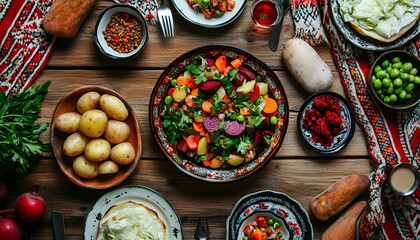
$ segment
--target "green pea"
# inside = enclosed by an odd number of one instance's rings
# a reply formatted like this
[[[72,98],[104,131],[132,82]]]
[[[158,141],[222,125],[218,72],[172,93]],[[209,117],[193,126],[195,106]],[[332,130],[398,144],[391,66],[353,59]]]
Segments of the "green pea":
[[[380,95],[379,95],[382,100],[384,99],[386,95],[382,94]]]
[[[237,121],[240,122],[244,122],[245,118],[244,115],[240,114],[242,115],[238,115],[236,118]]]
[[[166,96],[164,100],[165,104],[167,104],[168,105],[173,103],[173,97],[171,96]]]
[[[273,226],[275,227],[273,228],[279,228],[280,227],[280,223],[279,222],[275,222]]]
[[[415,84],[420,84],[420,77],[419,76],[415,76],[414,81]]]
[[[411,74],[409,75],[417,75],[418,71],[417,68],[412,68],[409,73]]]
[[[383,69],[385,69],[389,67],[390,63],[388,60],[384,60],[381,65]]]
[[[385,91],[385,93],[389,95],[393,93],[394,89],[394,87],[392,83],[391,84]]]
[[[393,69],[392,66],[390,66],[386,68],[386,71],[389,75],[392,69]]]
[[[374,81],[373,84],[375,89],[381,89],[382,87],[382,81],[378,79]]]
[[[408,81],[410,79],[410,75],[409,74],[404,72],[404,73],[401,74],[400,77],[403,81]]]
[[[172,87],[173,86],[177,86],[177,80],[176,79],[172,79],[171,82]]]
[[[237,117],[235,113],[230,113],[229,119],[230,118],[232,120],[236,120]]]
[[[376,67],[375,65],[374,72],[375,73],[376,73],[382,70],[382,69],[378,64]]]
[[[408,62],[406,63],[404,63],[403,66],[404,72],[408,72],[411,71],[411,70],[413,67],[412,63]]]
[[[396,102],[397,102],[398,98],[395,94],[392,94],[389,96],[390,100],[391,105],[392,104]]]
[[[411,93],[407,93],[405,99],[409,99],[413,96],[412,95]]]
[[[274,220],[270,218],[269,220],[268,218],[267,224],[271,226],[272,225],[274,224]]]
[[[390,100],[389,96],[385,96],[383,100],[384,102],[388,104],[389,102],[390,104]]]
[[[398,87],[394,88],[394,94],[399,95],[402,91],[403,90],[402,87],[400,87],[396,88]]]
[[[381,70],[376,73],[376,77],[379,79],[382,79],[386,77],[386,72],[382,70]]]
[[[401,87],[403,83],[401,79],[399,78],[395,78],[397,79],[394,79],[393,83],[395,87]]]
[[[399,57],[395,57],[392,59],[392,63],[397,63],[401,61]]]
[[[415,76],[413,75],[409,75],[409,80],[408,81],[412,83],[413,81],[414,83]]]
[[[392,65],[394,69],[395,68],[400,69],[402,67],[402,63],[400,62],[396,62],[398,63],[395,63]]]
[[[376,75],[372,75],[371,80],[373,81],[377,79]]]
[[[386,93],[381,89],[380,89],[375,92],[379,95]]]
[[[390,79],[388,78],[384,78],[382,81],[382,83],[383,87],[388,88],[391,84],[392,83]]]
[[[399,98],[404,99],[405,99],[406,95],[406,91],[404,90],[403,89],[399,95]]]
[[[276,125],[278,122],[278,118],[276,116],[272,116],[270,119],[270,123],[273,125]]]
[[[403,68],[402,67],[399,69],[400,73],[400,74],[405,72]]]
[[[407,93],[411,93],[412,92],[414,88],[414,84],[412,83],[410,83],[406,85],[404,89]]]
[[[278,233],[277,237],[280,238],[282,238],[282,233]]]
[[[247,240],[248,239],[245,235],[244,237],[243,235],[242,240]]]
[[[391,71],[390,76],[393,78],[397,78],[398,77],[400,73],[398,69],[393,68]]]

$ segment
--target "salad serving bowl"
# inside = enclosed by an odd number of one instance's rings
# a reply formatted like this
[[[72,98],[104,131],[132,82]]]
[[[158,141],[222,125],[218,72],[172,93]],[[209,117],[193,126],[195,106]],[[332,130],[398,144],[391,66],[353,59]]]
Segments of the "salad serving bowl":
[[[267,164],[272,156],[276,154],[281,145],[285,135],[288,123],[289,108],[285,92],[276,74],[263,62],[251,54],[243,50],[231,46],[221,45],[209,45],[192,50],[182,55],[172,62],[160,76],[153,90],[149,105],[149,117],[152,133],[160,149],[168,160],[176,167],[184,173],[197,179],[208,182],[231,182],[239,180],[249,176],[259,170]],[[229,59],[242,59],[242,66],[248,69],[261,77],[267,84],[271,93],[271,98],[278,103],[276,110],[273,114],[282,121],[272,127],[272,134],[268,144],[250,161],[241,165],[215,169],[198,164],[190,160],[179,153],[176,146],[169,141],[164,129],[162,117],[163,113],[164,101],[169,89],[172,88],[171,81],[185,71],[185,66],[196,60],[211,58],[217,58],[223,56]]]

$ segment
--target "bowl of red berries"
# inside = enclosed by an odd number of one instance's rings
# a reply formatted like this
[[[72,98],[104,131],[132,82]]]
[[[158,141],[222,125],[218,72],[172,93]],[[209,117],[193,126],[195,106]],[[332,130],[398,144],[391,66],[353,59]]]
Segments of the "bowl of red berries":
[[[299,112],[297,120],[298,130],[300,137],[307,147],[313,151],[322,154],[333,154],[338,152],[344,148],[351,140],[353,136],[355,128],[355,118],[350,105],[347,100],[338,93],[327,91],[323,91],[310,96],[303,104]]]

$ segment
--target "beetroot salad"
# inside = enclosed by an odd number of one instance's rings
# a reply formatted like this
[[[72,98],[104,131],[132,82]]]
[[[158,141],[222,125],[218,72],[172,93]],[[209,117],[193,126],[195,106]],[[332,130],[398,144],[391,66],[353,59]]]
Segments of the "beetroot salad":
[[[272,97],[269,87],[263,78],[243,66],[241,59],[228,59],[223,55],[216,59],[202,58],[186,65],[185,70],[175,79],[171,79],[171,85],[164,99],[161,114],[163,127],[168,142],[172,143],[181,155],[198,164],[213,168],[224,168],[240,165],[251,161],[272,141],[274,126],[283,124],[283,119],[278,117],[278,104]]]

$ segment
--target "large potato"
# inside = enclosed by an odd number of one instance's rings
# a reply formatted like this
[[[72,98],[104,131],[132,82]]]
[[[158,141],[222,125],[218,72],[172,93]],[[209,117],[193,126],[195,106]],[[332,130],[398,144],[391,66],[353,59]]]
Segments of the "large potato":
[[[112,148],[110,158],[117,163],[122,165],[126,165],[129,164],[134,161],[135,157],[135,151],[133,147],[130,143],[126,142],[125,142],[117,145]]]
[[[69,133],[73,133],[79,131],[79,123],[82,115],[76,112],[67,112],[69,113],[65,113],[58,116],[55,123],[55,127],[62,132]]]
[[[119,169],[118,164],[110,160],[102,162],[99,166],[99,168],[98,170],[99,174],[110,174],[118,172]]]
[[[84,152],[85,148],[89,141],[89,138],[85,136],[79,132],[76,132],[67,137],[63,145],[63,150],[65,155],[68,156],[76,156],[81,154]]]
[[[92,138],[97,138],[101,136],[104,132],[108,121],[108,117],[107,116],[104,112],[100,110],[95,109],[93,110],[89,110],[83,114],[80,120],[79,127],[80,132],[85,135]]]
[[[109,142],[103,139],[92,139],[87,145],[85,149],[84,153],[87,159],[92,161],[99,162],[106,160],[109,156],[111,151],[111,146]]]
[[[107,94],[105,94],[100,97],[100,106],[103,111],[111,118],[118,120],[123,121],[128,118],[128,111],[123,102],[118,98],[114,96]]]
[[[95,178],[98,174],[98,168],[99,164],[95,162],[90,161],[85,158],[85,156],[81,155],[82,156],[78,156],[73,162],[73,169],[78,176],[89,179]]]
[[[114,144],[118,144],[123,142],[126,141],[129,136],[130,132],[130,129],[128,125],[124,122],[119,121],[115,120],[109,120],[106,129],[104,133],[104,137],[111,143]]]
[[[99,104],[100,94],[96,92],[92,91],[84,94],[78,99],[77,104],[77,110],[82,114],[89,110],[91,110],[97,108]]]

